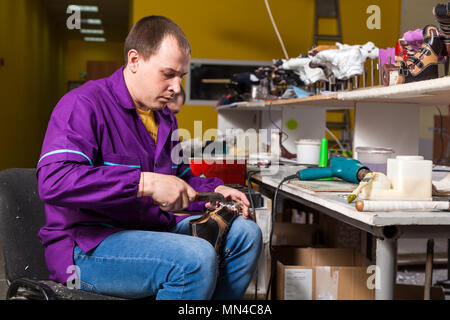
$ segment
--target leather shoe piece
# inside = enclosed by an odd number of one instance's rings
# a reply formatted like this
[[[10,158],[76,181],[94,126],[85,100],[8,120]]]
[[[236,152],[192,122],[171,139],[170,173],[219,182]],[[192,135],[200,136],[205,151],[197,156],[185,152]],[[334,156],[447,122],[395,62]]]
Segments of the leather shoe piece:
[[[239,215],[239,210],[233,202],[228,202],[226,203],[220,203],[212,210],[210,210],[197,219],[190,220],[190,231],[192,236],[202,238],[206,240],[215,248],[217,256],[220,258],[222,254],[228,232],[233,222]]]
[[[438,64],[439,56],[443,49],[443,42],[439,35],[438,29],[432,25],[427,25],[423,30],[424,40],[422,45],[413,56],[409,57],[406,61],[400,61],[400,67],[398,77],[396,84],[408,83],[417,81],[433,79],[438,77]]]
[[[441,38],[444,43],[444,48],[442,54],[444,56],[450,56],[450,20],[449,3],[445,4],[437,4],[433,9],[433,14],[437,22],[438,22],[441,33]]]
[[[389,64],[383,64],[380,73],[381,73],[381,77],[382,83],[384,86],[389,86],[397,84],[399,71],[400,67],[395,64],[387,63]]]

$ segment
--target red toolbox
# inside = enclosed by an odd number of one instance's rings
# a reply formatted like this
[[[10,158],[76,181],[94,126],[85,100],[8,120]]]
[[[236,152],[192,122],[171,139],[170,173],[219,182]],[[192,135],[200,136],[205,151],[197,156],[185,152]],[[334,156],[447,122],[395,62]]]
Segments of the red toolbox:
[[[201,176],[203,175],[208,178],[216,177],[224,181],[225,184],[237,184],[245,186],[246,174],[246,164],[245,159],[241,159],[227,160],[219,158],[211,160],[198,159],[190,159],[190,163],[191,171],[197,176]]]

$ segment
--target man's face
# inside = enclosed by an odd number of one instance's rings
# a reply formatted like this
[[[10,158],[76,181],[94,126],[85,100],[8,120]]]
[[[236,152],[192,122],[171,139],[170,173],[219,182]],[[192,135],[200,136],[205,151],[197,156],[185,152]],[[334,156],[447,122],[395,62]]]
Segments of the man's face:
[[[134,101],[138,107],[145,109],[149,108],[155,110],[161,109],[173,99],[175,95],[179,94],[181,90],[181,81],[187,72],[189,67],[190,55],[180,48],[175,38],[169,36],[163,39],[158,52],[145,60],[140,55],[136,63],[134,60],[130,61],[137,64],[128,66],[134,68],[135,74],[131,92]]]

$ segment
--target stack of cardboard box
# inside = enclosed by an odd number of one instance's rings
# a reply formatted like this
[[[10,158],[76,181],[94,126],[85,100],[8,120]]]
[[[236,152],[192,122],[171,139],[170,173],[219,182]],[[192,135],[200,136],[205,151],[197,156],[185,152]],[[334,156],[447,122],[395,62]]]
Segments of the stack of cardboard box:
[[[269,299],[294,300],[371,300],[375,298],[375,289],[376,265],[361,253],[361,231],[344,225],[333,219],[327,217],[314,224],[305,224],[282,222],[275,222],[273,233],[272,242],[276,264],[271,291],[269,295]],[[271,215],[271,201],[265,197],[267,206],[256,211],[256,221],[262,230],[264,247],[259,260],[257,273],[248,288],[244,299],[265,299],[271,270],[271,254],[269,246]],[[395,292],[395,299],[423,299],[424,286],[404,285],[396,285]],[[431,299],[445,299],[443,291],[440,287],[433,287]],[[255,285],[257,277],[257,294],[255,298]]]

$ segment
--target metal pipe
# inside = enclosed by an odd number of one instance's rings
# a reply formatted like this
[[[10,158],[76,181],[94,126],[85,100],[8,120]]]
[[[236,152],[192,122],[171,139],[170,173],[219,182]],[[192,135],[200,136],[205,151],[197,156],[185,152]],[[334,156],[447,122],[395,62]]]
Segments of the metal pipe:
[[[376,277],[375,300],[394,300],[394,288],[396,281],[397,263],[396,259],[397,255],[397,240],[393,239],[381,239],[377,238],[376,243],[376,271],[378,275]]]
[[[447,280],[450,280],[450,237],[447,241],[447,261],[448,259],[447,264]]]
[[[371,74],[371,85],[373,88],[374,84],[374,59],[371,59],[371,70],[370,68]]]
[[[432,277],[433,273],[433,267],[434,245],[434,239],[428,239],[427,244],[426,265],[425,273],[424,294],[424,300],[430,300],[431,298]]]
[[[363,85],[362,85],[365,89],[366,85],[366,69],[364,64],[363,69],[363,75],[362,73],[363,81]]]
[[[378,75],[379,85],[380,86],[382,85],[381,76],[381,68],[380,61],[378,61],[377,66]]]

